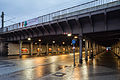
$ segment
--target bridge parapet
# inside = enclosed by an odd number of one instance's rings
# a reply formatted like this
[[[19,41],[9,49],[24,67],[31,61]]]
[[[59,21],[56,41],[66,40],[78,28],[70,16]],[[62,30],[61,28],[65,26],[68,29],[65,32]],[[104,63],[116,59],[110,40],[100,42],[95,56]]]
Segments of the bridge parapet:
[[[82,4],[69,8],[55,12],[45,15],[32,19],[25,21],[15,24],[8,26],[3,28],[3,33],[19,29],[23,29],[27,27],[32,27],[34,25],[43,23],[52,21],[57,20],[59,19],[68,17],[82,14],[87,13],[92,11],[96,11],[97,10],[111,7],[115,6],[120,5],[120,0],[95,0],[93,1],[92,1]]]

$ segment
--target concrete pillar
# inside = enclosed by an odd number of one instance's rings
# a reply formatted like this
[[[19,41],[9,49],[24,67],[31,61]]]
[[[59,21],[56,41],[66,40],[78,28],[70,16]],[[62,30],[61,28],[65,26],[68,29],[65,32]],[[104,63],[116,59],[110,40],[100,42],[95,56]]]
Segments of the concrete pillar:
[[[120,54],[120,41],[118,44],[119,49],[118,54],[119,56]]]
[[[70,55],[70,46],[68,46],[68,52]]]
[[[114,48],[114,54],[115,52],[115,44],[113,48]]]
[[[115,50],[115,54],[116,52],[116,43],[114,48]]]
[[[54,49],[54,45],[52,43],[52,54],[53,56]]]
[[[82,36],[79,36],[79,48],[80,46],[79,53],[79,63],[82,63],[82,40],[83,42],[82,38],[83,40]]]
[[[118,43],[116,46],[117,52],[116,52],[118,55]]]
[[[99,52],[99,43],[98,45],[98,54]]]
[[[115,54],[115,44],[113,47],[113,51]]]
[[[19,42],[19,55],[21,58],[22,54],[22,50],[21,52],[22,48],[22,43],[24,42],[20,41]]]
[[[30,45],[30,54],[32,57],[33,51],[33,42],[31,42]]]
[[[0,56],[7,56],[8,54],[8,43],[4,41],[6,41],[4,38],[0,37]]]
[[[91,56],[91,42],[89,40],[89,59]]]
[[[93,42],[91,42],[92,51],[90,56],[91,60],[93,57]]]
[[[38,42],[37,47],[37,55],[39,55],[39,50],[38,52],[39,44]]]
[[[58,52],[59,45],[57,45],[57,54],[59,54],[59,50]]]
[[[96,44],[96,54],[100,53],[98,51],[98,44]]]
[[[85,40],[85,60],[88,60],[88,40]]]
[[[99,53],[99,43],[98,46],[97,53]]]
[[[40,51],[39,52],[39,56],[41,54],[42,46],[41,48],[41,43],[39,43],[39,47]]]
[[[93,42],[93,56],[97,55],[96,54],[95,47],[95,42]]]
[[[99,52],[101,52],[101,45],[99,45]]]
[[[48,52],[49,44],[47,42],[46,49],[46,53],[48,56],[49,50]]]
[[[99,52],[101,52],[101,46],[99,44]]]
[[[3,44],[4,43],[0,42],[0,56],[4,55],[3,54]]]
[[[101,52],[102,50],[102,45],[101,47]]]

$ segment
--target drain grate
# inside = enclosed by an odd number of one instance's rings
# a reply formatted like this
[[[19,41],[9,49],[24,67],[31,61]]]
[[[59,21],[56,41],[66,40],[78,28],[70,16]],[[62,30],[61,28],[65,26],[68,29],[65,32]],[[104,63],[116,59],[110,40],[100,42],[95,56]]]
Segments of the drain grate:
[[[56,72],[56,73],[52,75],[59,77],[62,77],[67,74],[60,72]]]

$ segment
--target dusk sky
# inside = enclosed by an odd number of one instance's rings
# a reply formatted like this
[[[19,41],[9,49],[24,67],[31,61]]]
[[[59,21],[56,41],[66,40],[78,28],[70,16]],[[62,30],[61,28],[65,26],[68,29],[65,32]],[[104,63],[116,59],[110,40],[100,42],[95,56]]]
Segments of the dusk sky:
[[[63,9],[74,6],[75,5],[81,4],[92,0],[0,0],[0,14],[1,16],[1,12],[4,11],[5,15],[5,20],[8,20],[14,18],[14,19],[5,23],[5,25],[10,25],[15,23],[22,22],[22,21],[30,19],[43,15],[53,12]],[[0,20],[0,24],[1,26],[1,22]]]

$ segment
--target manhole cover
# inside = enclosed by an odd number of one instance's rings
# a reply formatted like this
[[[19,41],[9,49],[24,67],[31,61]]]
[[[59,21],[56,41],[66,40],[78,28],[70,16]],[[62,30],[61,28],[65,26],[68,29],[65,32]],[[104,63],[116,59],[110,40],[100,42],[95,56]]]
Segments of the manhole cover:
[[[66,73],[58,72],[54,74],[54,76],[61,77],[63,77],[65,74]]]

